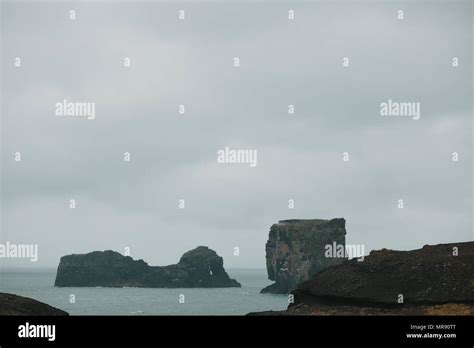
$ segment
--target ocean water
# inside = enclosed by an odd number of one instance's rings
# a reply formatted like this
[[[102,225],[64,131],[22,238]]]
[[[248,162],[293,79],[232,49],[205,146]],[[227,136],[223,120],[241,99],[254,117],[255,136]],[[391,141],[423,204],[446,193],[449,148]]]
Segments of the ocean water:
[[[287,295],[259,294],[260,289],[271,283],[267,278],[266,270],[234,269],[227,270],[231,278],[235,278],[242,284],[242,288],[180,289],[122,288],[58,288],[53,286],[56,273],[55,269],[30,271],[22,270],[5,270],[0,273],[0,292],[6,292],[28,297],[41,301],[67,312],[71,315],[244,315],[250,312],[270,310],[281,310],[287,308],[288,300]],[[179,302],[180,294],[184,295],[184,303]],[[75,303],[70,303],[71,294],[75,296]]]

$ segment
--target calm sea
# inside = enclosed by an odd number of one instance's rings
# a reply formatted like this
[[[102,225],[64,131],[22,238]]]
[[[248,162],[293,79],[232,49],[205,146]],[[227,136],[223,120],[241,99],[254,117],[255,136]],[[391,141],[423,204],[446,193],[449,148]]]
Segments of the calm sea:
[[[55,278],[56,270],[52,270],[18,271],[4,271],[0,273],[0,292],[6,292],[33,298],[63,310],[72,315],[243,315],[253,311],[281,310],[286,308],[288,299],[287,295],[258,294],[260,290],[271,282],[267,280],[266,270],[232,269],[227,270],[230,276],[236,279],[242,284],[242,288],[198,289],[167,289],[133,288],[57,288],[53,286]],[[184,295],[184,303],[179,302],[180,294]],[[75,303],[70,303],[71,294],[75,296]]]

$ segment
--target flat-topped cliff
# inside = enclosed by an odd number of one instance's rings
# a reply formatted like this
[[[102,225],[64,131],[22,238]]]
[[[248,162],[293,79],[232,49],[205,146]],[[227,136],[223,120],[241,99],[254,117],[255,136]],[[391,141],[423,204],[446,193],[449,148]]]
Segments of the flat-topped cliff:
[[[345,262],[346,257],[326,257],[325,252],[326,246],[335,244],[345,246],[345,221],[342,217],[330,220],[312,219],[300,219],[282,220],[271,226],[268,240],[266,244],[266,262],[268,278],[276,282],[265,288],[260,292],[281,293],[287,293],[295,288],[318,272],[330,266]]]

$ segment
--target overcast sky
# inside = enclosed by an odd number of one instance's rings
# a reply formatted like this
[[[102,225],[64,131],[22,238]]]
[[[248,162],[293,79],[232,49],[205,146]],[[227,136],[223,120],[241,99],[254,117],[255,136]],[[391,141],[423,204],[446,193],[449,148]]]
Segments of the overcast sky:
[[[472,240],[472,17],[470,1],[429,2],[425,3],[362,1],[314,2],[208,1],[174,3],[168,2],[6,2],[2,6],[2,218],[0,242],[39,244],[39,261],[33,264],[26,260],[0,260],[7,266],[56,267],[62,255],[109,249],[121,251],[130,246],[131,256],[157,266],[176,262],[185,251],[205,244],[224,257],[224,267],[265,268],[265,244],[271,224],[287,218],[346,218],[347,244],[364,244],[366,253],[375,248],[414,249],[430,244]],[[258,150],[258,166],[217,164],[215,152],[227,147]],[[381,117],[379,103],[390,100],[421,103],[421,119]],[[55,104],[64,100],[96,103],[96,119],[56,117]],[[123,152],[131,152],[131,163],[123,162]],[[186,20],[178,20],[178,10],[186,10]],[[69,209],[69,199],[77,199],[77,209]],[[186,114],[178,115],[178,104],[185,104]],[[288,20],[288,9],[295,9],[295,20]],[[21,152],[22,162],[14,162],[14,152]],[[186,209],[178,209],[178,199],[185,199]],[[240,57],[240,68],[233,67],[233,57]],[[295,105],[295,115],[288,115],[288,104]],[[131,57],[131,67],[124,67],[124,57]],[[350,67],[342,67],[343,57],[349,57]],[[452,67],[452,57],[459,57],[459,67]],[[459,152],[459,162],[452,162],[452,152]],[[288,209],[288,199],[295,199],[295,209]],[[397,20],[398,10],[404,9],[404,20]],[[69,20],[70,10],[76,10],[76,20]],[[14,67],[15,57],[21,57],[21,67]],[[240,256],[233,256],[233,247],[240,247]],[[397,200],[404,199],[404,209],[398,209]],[[349,152],[349,161],[343,162],[343,152]]]

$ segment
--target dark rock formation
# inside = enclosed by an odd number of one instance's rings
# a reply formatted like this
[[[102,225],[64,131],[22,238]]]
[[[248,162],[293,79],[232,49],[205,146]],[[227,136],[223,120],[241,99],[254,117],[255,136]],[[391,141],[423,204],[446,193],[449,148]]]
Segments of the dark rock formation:
[[[409,251],[397,251],[384,249],[372,252],[361,262],[350,260],[340,265],[331,267],[318,273],[310,280],[302,284],[295,290],[290,293],[294,295],[294,303],[289,306],[287,311],[279,312],[265,312],[260,314],[303,315],[307,314],[314,315],[474,315],[474,242],[455,243],[425,246],[421,249]],[[400,295],[404,296],[400,304]]]
[[[343,218],[329,220],[283,220],[271,226],[268,240],[266,244],[266,259],[268,278],[276,282],[263,289],[261,293],[286,293],[295,288],[301,283],[309,279],[318,272],[330,266],[339,264],[345,261],[346,257],[325,257],[325,247],[334,243],[345,247],[345,222]]]
[[[442,304],[448,302],[474,302],[474,242],[444,244],[432,246],[425,246],[421,249],[409,251],[397,251],[384,249],[372,252],[361,262],[350,260],[339,266],[329,268],[321,272],[314,278],[304,283],[294,292],[295,298],[295,304],[300,303],[306,297],[332,298],[339,300],[347,299],[352,302],[357,301],[390,305],[398,303],[398,296],[402,294],[404,303]],[[458,256],[453,255],[454,247],[458,247]]]
[[[335,305],[313,304],[300,304],[290,307],[286,310],[282,311],[274,311],[256,312],[248,313],[249,316],[279,316],[306,315],[327,316],[331,315],[342,316],[357,316],[374,315],[378,316],[385,315],[397,315],[416,316],[425,315],[440,316],[444,315],[453,316],[474,316],[474,304],[447,303],[438,305],[408,305],[393,307],[380,307],[349,305]]]
[[[117,252],[111,251],[97,251],[86,254],[63,256],[60,261],[54,286],[63,287],[140,287],[163,288],[185,288],[238,287],[242,286],[235,280],[230,278],[223,267],[223,259],[212,250],[204,246],[200,246],[183,254],[178,264],[166,266],[150,266],[142,260],[134,260],[129,256],[124,256]]]
[[[59,316],[68,315],[68,313],[66,312],[30,298],[14,295],[15,294],[0,293],[0,316],[7,315],[20,315],[37,316],[35,315]]]

